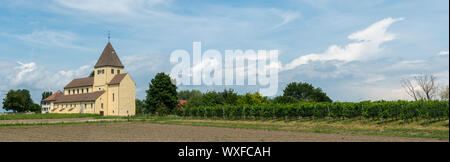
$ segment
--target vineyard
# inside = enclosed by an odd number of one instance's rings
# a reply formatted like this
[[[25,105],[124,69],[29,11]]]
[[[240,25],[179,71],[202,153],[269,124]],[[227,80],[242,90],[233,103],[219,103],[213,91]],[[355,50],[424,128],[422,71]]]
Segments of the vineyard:
[[[197,107],[187,107],[182,110],[177,110],[176,115],[186,117],[209,118],[236,119],[256,119],[276,119],[293,120],[301,118],[309,118],[313,119],[322,118],[336,119],[336,120],[353,118],[386,120],[384,119],[401,120],[426,119],[427,120],[444,120],[449,118],[449,101],[373,101],[364,101],[359,103],[347,102],[319,103],[278,104],[244,105],[233,106],[229,105]]]

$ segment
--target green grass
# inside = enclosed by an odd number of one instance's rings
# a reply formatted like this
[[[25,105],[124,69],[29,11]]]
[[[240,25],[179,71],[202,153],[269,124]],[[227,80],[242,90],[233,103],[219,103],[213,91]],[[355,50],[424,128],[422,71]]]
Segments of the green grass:
[[[60,125],[101,124],[126,123],[128,122],[137,123],[145,123],[166,124],[200,126],[222,127],[231,128],[254,129],[301,132],[308,132],[332,134],[345,134],[368,135],[384,136],[407,137],[447,139],[449,139],[449,120],[443,120],[430,121],[422,120],[414,120],[405,122],[401,120],[387,120],[383,123],[378,120],[360,120],[359,118],[342,120],[330,120],[325,118],[319,119],[300,119],[288,121],[280,120],[239,120],[205,119],[187,118],[172,116],[168,116],[162,117],[146,115],[139,115],[131,117],[103,117],[98,115],[86,114],[34,114],[32,115],[26,115],[11,117],[2,120],[23,119],[41,119],[38,117],[55,119],[58,118],[79,118],[83,117],[104,118],[116,118],[129,119],[125,121],[106,121],[84,122],[49,123],[44,123],[24,124],[20,123],[12,124],[1,124],[0,127],[24,127],[35,126]]]
[[[94,118],[105,118],[101,116],[96,114],[61,114],[47,113],[45,114],[10,114],[0,115],[0,120],[16,120],[35,119],[54,119],[73,118],[89,118],[87,117]]]

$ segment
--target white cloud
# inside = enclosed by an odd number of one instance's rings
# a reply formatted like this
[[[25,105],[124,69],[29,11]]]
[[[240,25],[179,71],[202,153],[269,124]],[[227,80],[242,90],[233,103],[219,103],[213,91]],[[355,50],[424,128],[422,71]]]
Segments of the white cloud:
[[[297,12],[287,11],[283,11],[272,9],[273,10],[269,10],[279,15],[282,20],[283,21],[279,24],[273,27],[273,29],[279,28],[280,27],[291,22],[300,17],[300,14]]]
[[[96,13],[101,14],[116,14],[135,15],[139,11],[140,11],[146,7],[150,7],[161,4],[167,4],[171,1],[157,0],[94,0],[96,1],[88,0],[54,0],[60,5],[69,8],[83,11]]]
[[[449,51],[442,51],[437,54],[440,56],[449,55]]]
[[[0,72],[0,77],[4,79],[0,80],[0,81],[3,86],[0,87],[2,91],[18,88],[25,88],[47,90],[56,90],[61,89],[73,79],[81,77],[87,77],[91,71],[93,65],[85,65],[73,70],[61,70],[56,72],[47,70],[42,67],[39,67],[35,62],[31,62],[27,63],[17,62],[17,64],[10,64],[6,66],[14,66],[8,68],[13,70],[5,71]]]
[[[348,36],[348,39],[356,41],[352,43],[348,44],[344,47],[340,47],[337,45],[333,45],[328,48],[324,53],[316,54],[315,53],[302,56],[285,65],[283,70],[290,70],[302,65],[307,64],[312,61],[325,61],[336,60],[346,62],[357,60],[364,60],[370,58],[374,56],[382,50],[380,46],[383,43],[395,39],[395,34],[387,33],[386,31],[389,26],[395,22],[403,20],[403,18],[386,18],[373,24],[367,28],[363,30],[354,33]]]
[[[79,40],[78,36],[75,34],[71,32],[64,31],[42,30],[36,30],[29,34],[16,34],[18,35],[3,33],[0,35],[12,37],[37,46],[54,47],[70,48],[84,50],[93,51],[90,49],[85,47],[79,46],[74,43],[75,41]]]

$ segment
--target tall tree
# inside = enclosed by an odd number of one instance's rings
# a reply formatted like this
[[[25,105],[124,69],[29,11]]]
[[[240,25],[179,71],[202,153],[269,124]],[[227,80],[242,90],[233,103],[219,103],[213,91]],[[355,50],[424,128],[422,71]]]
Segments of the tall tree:
[[[405,79],[405,78],[401,80],[401,85],[407,94],[417,101],[418,100],[433,100],[437,96],[438,90],[438,85],[436,82],[436,78],[434,75],[426,74],[422,74],[415,76],[411,79]]]
[[[146,101],[147,107],[147,112],[153,113],[160,112],[157,114],[163,115],[167,112],[169,112],[174,111],[172,110],[176,108],[178,102],[177,101],[177,93],[176,89],[177,89],[176,85],[171,80],[170,76],[164,73],[158,73],[151,81],[151,83],[149,83],[149,89],[145,92],[147,93],[145,103]]]
[[[21,89],[17,90],[11,90],[7,93],[5,98],[3,100],[3,109],[7,110],[7,111],[11,110],[15,112],[23,112],[30,111],[31,107],[30,107],[33,103],[31,96],[28,90],[24,89]]]
[[[449,100],[449,85],[445,86],[447,87],[444,87],[440,94],[441,99],[444,100]]]
[[[321,88],[314,88],[311,84],[302,82],[296,83],[298,82],[292,82],[287,85],[287,86],[284,90],[284,96],[289,96],[294,98],[298,100],[308,101],[319,102],[332,102],[332,100],[327,96],[325,92],[323,92]]]
[[[49,91],[44,91],[42,94],[42,99],[41,100],[45,99],[52,95],[53,93]]]

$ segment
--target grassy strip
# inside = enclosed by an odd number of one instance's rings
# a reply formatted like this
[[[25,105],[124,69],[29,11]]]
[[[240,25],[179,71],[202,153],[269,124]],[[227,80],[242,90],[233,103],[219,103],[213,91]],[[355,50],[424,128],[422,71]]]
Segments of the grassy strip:
[[[72,118],[85,118],[90,117],[94,118],[101,117],[100,115],[92,114],[58,114],[48,113],[46,114],[14,114],[0,115],[0,120],[17,120],[36,119],[53,119]]]
[[[100,121],[78,122],[48,123],[41,123],[25,124],[21,123],[7,124],[1,124],[0,127],[20,127],[61,125],[59,126],[69,125],[92,124],[100,124],[123,123],[131,122],[136,123],[175,124],[174,125],[206,126],[231,128],[252,129],[272,130],[279,131],[308,132],[332,134],[344,134],[367,135],[386,136],[405,137],[426,138],[449,139],[449,121],[436,121],[432,123],[424,121],[415,121],[407,123],[399,121],[385,121],[385,123],[381,123],[377,121],[352,119],[332,121],[325,119],[314,120],[310,119],[306,119],[291,121],[263,120],[225,120],[203,119],[193,119],[171,116],[164,117],[150,116],[137,116],[129,118],[121,117],[129,120],[121,121]]]

